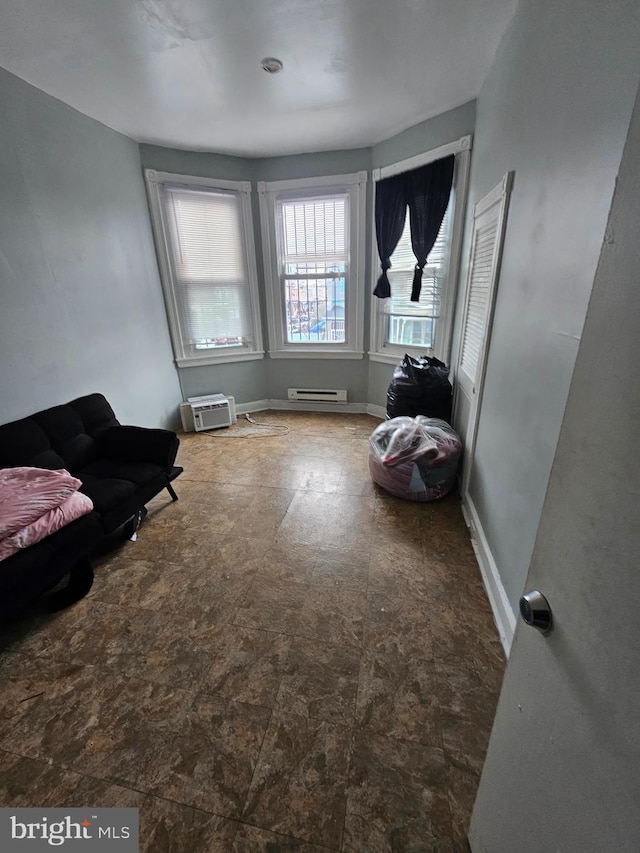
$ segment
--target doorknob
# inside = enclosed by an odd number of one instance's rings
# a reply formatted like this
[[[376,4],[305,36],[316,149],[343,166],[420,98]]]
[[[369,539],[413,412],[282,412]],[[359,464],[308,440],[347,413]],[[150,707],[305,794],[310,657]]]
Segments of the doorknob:
[[[520,613],[523,619],[526,624],[539,630],[541,633],[546,634],[550,632],[553,626],[552,616],[550,607],[544,595],[537,590],[533,590],[521,597],[519,604]]]

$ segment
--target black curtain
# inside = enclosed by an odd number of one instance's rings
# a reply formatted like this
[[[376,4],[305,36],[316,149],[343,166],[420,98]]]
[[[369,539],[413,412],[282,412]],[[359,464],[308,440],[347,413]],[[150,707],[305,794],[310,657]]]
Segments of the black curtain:
[[[423,270],[430,252],[434,245],[444,217],[450,197],[453,179],[455,156],[451,155],[414,170],[404,173],[406,198],[409,209],[412,247],[416,260],[412,290],[411,301],[418,302],[420,297]]]
[[[379,181],[376,187],[375,221],[377,244],[382,270],[373,294],[380,298],[390,298],[391,292],[387,271],[391,268],[391,257],[403,232],[407,205],[409,209],[412,247],[416,259],[411,300],[418,302],[420,296],[423,268],[436,239],[449,202],[453,180],[455,156],[451,155],[419,168]]]
[[[405,178],[404,173],[378,181],[376,188],[375,220],[377,244],[382,270],[373,294],[380,298],[388,298],[391,294],[390,285],[387,272],[391,265],[390,258],[398,243],[404,228],[407,202],[405,192]]]

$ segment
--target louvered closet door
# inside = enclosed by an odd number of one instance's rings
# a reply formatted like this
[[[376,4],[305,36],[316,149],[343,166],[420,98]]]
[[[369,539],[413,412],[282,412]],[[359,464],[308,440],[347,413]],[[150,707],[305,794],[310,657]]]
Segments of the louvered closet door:
[[[475,205],[474,212],[472,238],[463,321],[455,383],[454,425],[463,440],[464,448],[464,458],[462,472],[462,491],[464,495],[468,485],[475,445],[475,436],[480,410],[484,373],[488,348],[505,223],[508,197],[512,181],[512,173],[508,173],[497,187]]]

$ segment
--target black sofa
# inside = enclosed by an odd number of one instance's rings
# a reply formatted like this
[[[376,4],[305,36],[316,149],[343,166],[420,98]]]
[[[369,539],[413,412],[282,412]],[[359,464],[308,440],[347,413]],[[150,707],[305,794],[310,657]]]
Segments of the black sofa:
[[[145,504],[166,487],[174,501],[178,499],[171,483],[184,470],[174,464],[180,441],[173,431],[120,425],[104,395],[95,393],[0,426],[0,468],[24,466],[52,469],[65,468],[82,482],[81,491],[91,498],[95,510],[67,525],[57,532],[0,562],[0,623],[6,622],[41,594],[55,586],[69,573],[69,584],[50,598],[50,609],[58,609],[85,595],[91,587],[93,574],[90,557],[105,539],[141,517]]]

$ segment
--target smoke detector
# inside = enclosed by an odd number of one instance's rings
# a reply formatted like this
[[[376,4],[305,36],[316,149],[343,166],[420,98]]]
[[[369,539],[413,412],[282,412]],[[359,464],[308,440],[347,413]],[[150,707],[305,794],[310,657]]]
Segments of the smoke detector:
[[[261,60],[261,66],[264,71],[270,74],[274,74],[278,73],[283,69],[283,65],[282,61],[277,58],[273,57],[266,57]]]

